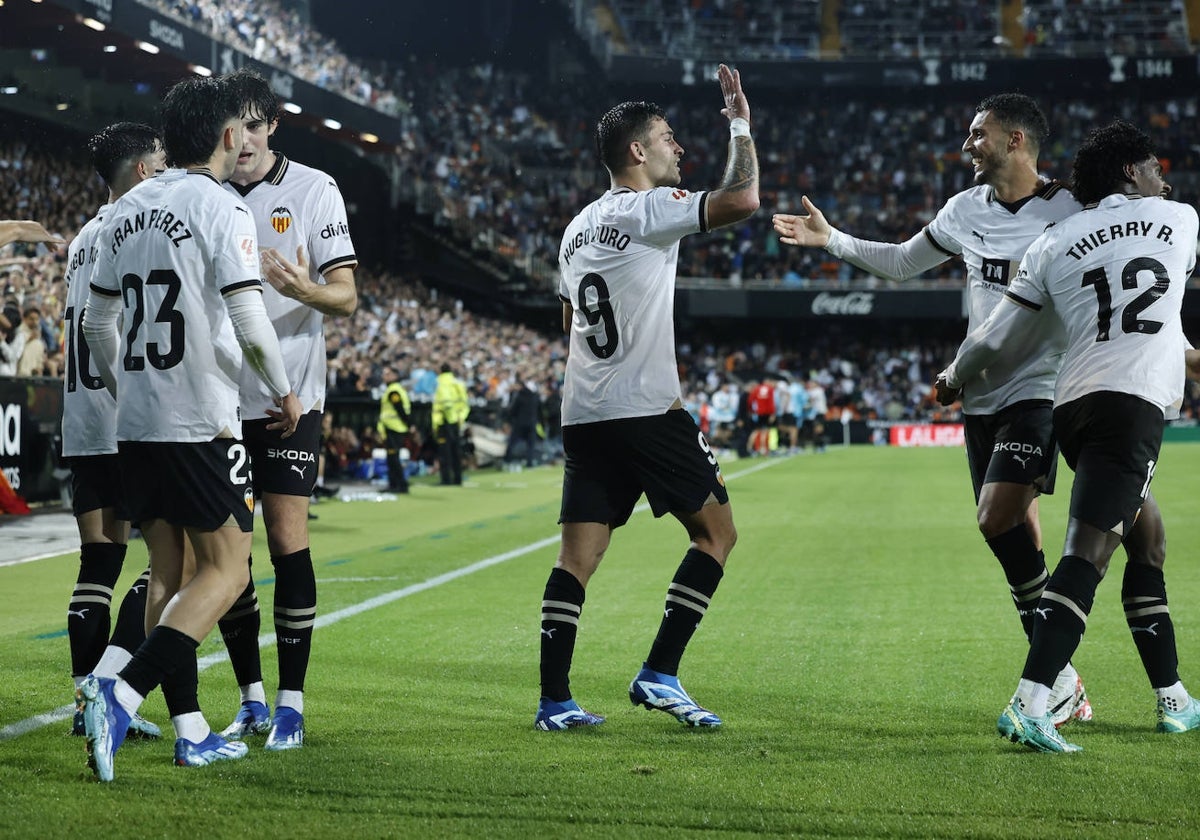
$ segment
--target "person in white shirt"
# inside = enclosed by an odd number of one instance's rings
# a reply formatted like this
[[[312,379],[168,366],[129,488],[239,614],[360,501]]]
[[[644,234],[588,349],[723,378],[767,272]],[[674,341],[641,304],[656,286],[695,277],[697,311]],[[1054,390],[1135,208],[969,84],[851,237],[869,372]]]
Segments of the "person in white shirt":
[[[255,494],[261,498],[270,559],[274,572],[274,620],[279,678],[273,716],[267,707],[258,641],[261,616],[252,578],[220,624],[240,691],[241,704],[233,722],[221,733],[229,738],[266,732],[265,748],[272,750],[300,749],[304,736],[304,691],[316,617],[316,584],[308,530],[309,504],[318,476],[322,418],[326,388],[325,316],[350,316],[358,306],[354,274],[357,260],[349,232],[346,209],[336,182],[324,172],[293,161],[268,147],[282,115],[282,101],[265,78],[248,70],[223,76],[239,98],[244,132],[235,170],[225,188],[242,199],[252,215],[263,256],[264,304],[279,341],[287,374],[305,413],[287,445],[265,415],[273,396],[251,369],[243,368],[240,384],[244,437],[252,468]]]
[[[111,601],[123,564],[130,531],[129,515],[124,502],[116,433],[117,405],[95,368],[82,328],[90,284],[99,254],[99,235],[111,206],[134,186],[166,169],[166,155],[157,132],[148,125],[120,121],[91,136],[88,146],[95,170],[109,190],[108,200],[72,240],[67,259],[65,311],[63,315],[65,368],[63,391],[62,454],[72,474],[72,506],[80,538],[80,565],[68,607],[68,637],[75,690],[89,673],[114,677],[146,637],[144,620],[149,570],[141,574],[122,599],[110,643]],[[131,718],[130,733],[159,738],[160,729],[137,714]],[[82,712],[74,714],[72,735],[86,735]]]
[[[1117,546],[1126,543],[1128,558],[1121,590],[1126,620],[1157,699],[1158,731],[1179,732],[1200,727],[1200,704],[1183,688],[1162,570],[1166,547],[1161,515],[1150,491],[1166,419],[1182,403],[1187,344],[1180,321],[1184,290],[1196,262],[1197,214],[1191,205],[1165,200],[1170,191],[1148,136],[1128,123],[1118,121],[1090,132],[1076,154],[1071,185],[1084,210],[1049,229],[1030,246],[1011,285],[988,319],[966,338],[954,361],[935,381],[939,400],[945,405],[1001,357],[1014,361],[1035,344],[1048,316],[1063,326],[1065,346],[1054,392],[1053,429],[1065,459],[1074,472],[1064,551],[1038,602],[1031,644],[1016,693],[996,724],[1001,735],[1039,751],[1070,752],[1079,750],[1057,733],[1047,709],[1051,686],[1083,637],[1097,587]],[[1143,539],[1139,534],[1153,533],[1160,551],[1128,550],[1129,542]]]
[[[131,718],[148,692],[161,683],[176,734],[175,764],[193,767],[245,756],[247,746],[212,733],[198,705],[196,649],[246,585],[254,507],[238,397],[238,378],[245,363],[266,383],[277,407],[267,411],[286,436],[294,432],[303,411],[286,375],[278,342],[263,305],[257,237],[248,208],[220,186],[233,172],[243,142],[239,104],[228,85],[211,78],[191,78],[174,85],[162,103],[163,141],[173,168],[131,189],[112,206],[98,238],[98,255],[82,328],[102,379],[117,401],[116,435],[129,518],[140,525],[150,554],[151,574],[146,610],[147,638],[115,678],[88,675],[77,694],[84,715],[90,765],[101,781],[112,781],[114,755],[124,739]],[[184,583],[184,537],[194,550],[196,573]]]
[[[724,176],[716,190],[691,192],[680,187],[679,159],[685,154],[661,108],[648,102],[627,102],[610,109],[596,125],[597,152],[611,177],[611,189],[583,209],[566,228],[559,253],[564,330],[571,338],[563,390],[562,421],[566,459],[560,519],[562,534],[560,553],[543,592],[541,628],[541,694],[534,727],[546,731],[601,724],[604,718],[581,709],[571,695],[569,675],[585,589],[609,545],[613,530],[625,523],[644,492],[656,517],[670,512],[687,530],[690,546],[671,583],[657,637],[628,691],[632,703],[664,711],[688,726],[719,727],[721,718],[695,703],[678,682],[678,663],[717,587],[737,534],[718,461],[682,402],[674,339],[673,314],[677,256],[681,238],[747,219],[759,206],[757,154],[750,133],[750,109],[737,71],[720,64],[718,78],[731,133]]]
[[[986,97],[978,104],[962,147],[974,169],[974,185],[951,197],[922,231],[899,245],[858,239],[832,227],[806,196],[801,199],[808,215],[776,214],[773,225],[785,244],[822,247],[849,263],[886,279],[904,280],[960,255],[967,270],[968,332],[978,327],[998,304],[1028,246],[1046,227],[1078,212],[1080,205],[1063,185],[1038,174],[1038,152],[1050,133],[1047,121],[1036,102],[1023,94],[1003,93]],[[1014,360],[1001,359],[964,389],[962,399],[968,464],[977,506],[977,526],[1002,568],[1025,636],[1030,637],[1036,604],[1048,576],[1042,544],[1037,496],[1053,492],[1058,453],[1051,432],[1052,393],[1062,348],[1051,318],[1044,332],[1032,338],[1037,350]],[[1052,705],[1056,723],[1092,719],[1092,710],[1081,680],[1069,663],[1059,676]]]

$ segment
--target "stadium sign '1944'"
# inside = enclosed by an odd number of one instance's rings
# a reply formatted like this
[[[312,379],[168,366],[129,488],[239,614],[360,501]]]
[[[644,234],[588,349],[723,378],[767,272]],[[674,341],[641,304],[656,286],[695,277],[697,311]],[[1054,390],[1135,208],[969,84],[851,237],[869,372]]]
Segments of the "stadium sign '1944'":
[[[814,315],[872,315],[874,304],[874,294],[869,292],[854,292],[840,295],[821,291],[812,301],[811,310]]]

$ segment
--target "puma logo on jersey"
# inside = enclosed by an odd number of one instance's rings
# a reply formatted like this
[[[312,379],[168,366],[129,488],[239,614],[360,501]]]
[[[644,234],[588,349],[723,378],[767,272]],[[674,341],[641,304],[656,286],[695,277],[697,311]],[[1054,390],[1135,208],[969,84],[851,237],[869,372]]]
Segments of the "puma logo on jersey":
[[[557,628],[541,628],[541,634],[552,640],[553,634]]]
[[[1157,637],[1156,626],[1157,628],[1159,622],[1155,622],[1148,627],[1142,627],[1130,626],[1131,633],[1144,632],[1152,636]]]
[[[83,608],[79,610],[75,610],[67,609],[68,616],[77,616],[80,620],[85,620],[86,616],[86,612],[89,611],[89,608]]]
[[[1034,612],[1044,620],[1048,620],[1048,614],[1054,609],[1050,607],[1041,608],[1034,608]]]
[[[1016,462],[1020,463],[1023,468],[1027,467],[1030,456],[1022,457],[1014,453],[1012,457]]]
[[[294,470],[299,474],[301,479],[303,480],[306,467],[303,468],[298,466],[295,464],[291,464],[290,469]]]
[[[970,234],[978,238],[981,244],[984,242],[984,235],[972,229]]]

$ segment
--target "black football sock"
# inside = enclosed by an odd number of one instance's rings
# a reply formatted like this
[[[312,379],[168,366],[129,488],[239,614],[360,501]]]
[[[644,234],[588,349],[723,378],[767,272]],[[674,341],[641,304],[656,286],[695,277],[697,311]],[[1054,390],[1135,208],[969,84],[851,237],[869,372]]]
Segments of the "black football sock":
[[[217,624],[230,658],[231,665],[239,687],[262,682],[261,658],[258,638],[261,627],[261,614],[252,572],[246,588]],[[252,566],[252,557],[247,564]]]
[[[646,661],[646,666],[660,673],[673,676],[678,674],[680,660],[688,643],[705,613],[723,575],[723,568],[712,556],[696,549],[690,549],[682,561],[668,589],[663,616],[658,633]]]
[[[117,619],[110,643],[131,653],[135,651],[145,639],[145,611],[150,571],[147,567],[131,586],[122,600]]]
[[[316,581],[309,547],[291,554],[271,557],[276,577],[274,597],[274,618],[277,640],[280,690],[303,691],[311,651],[313,630],[316,616]]]
[[[107,645],[111,623],[111,602],[114,588],[119,578],[127,546],[114,543],[86,543],[80,547],[80,565],[75,586],[67,608],[68,634],[73,676],[82,677],[90,673],[98,663]]]
[[[146,640],[134,653],[132,658],[119,674],[137,694],[145,697],[190,658],[194,662],[199,641],[177,630],[160,624],[148,634]]]
[[[1069,661],[1081,640],[1101,576],[1093,564],[1077,556],[1064,556],[1050,579],[1035,611],[1036,615],[1031,645],[1022,677],[1045,686],[1053,686],[1056,676]]]
[[[1036,607],[1049,579],[1043,552],[1036,547],[1026,525],[1022,523],[1006,532],[985,541],[999,562],[1010,588],[1010,592],[1027,640],[1031,639]]]
[[[1136,563],[1127,563],[1123,579],[1122,600],[1127,624],[1147,675],[1153,688],[1167,688],[1179,681],[1176,642],[1173,624],[1168,607],[1163,570]]]
[[[545,586],[541,610],[540,651],[540,671],[541,695],[557,703],[571,699],[569,677],[579,620],[585,597],[584,587],[573,574],[561,568],[553,568]]]
[[[174,670],[163,678],[161,687],[169,715],[173,718],[184,714],[201,711],[197,696],[198,690],[198,668],[196,648],[192,648],[189,655],[181,655]]]

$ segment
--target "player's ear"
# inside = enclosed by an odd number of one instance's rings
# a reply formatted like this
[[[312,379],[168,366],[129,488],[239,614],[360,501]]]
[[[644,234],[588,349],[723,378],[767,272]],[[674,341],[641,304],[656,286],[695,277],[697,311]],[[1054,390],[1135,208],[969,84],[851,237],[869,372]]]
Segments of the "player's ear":
[[[277,118],[270,121],[267,133],[268,137],[273,136],[279,124],[279,120]]]
[[[646,159],[646,153],[643,144],[639,141],[635,141],[630,142],[629,150],[632,157],[635,161],[640,163]]]
[[[231,151],[235,149],[240,149],[241,144],[237,125],[233,124],[227,124],[223,130],[222,139],[222,146],[225,151]]]

